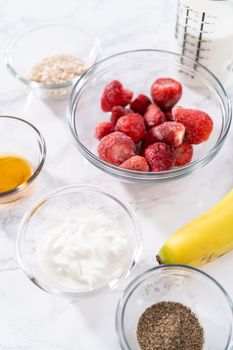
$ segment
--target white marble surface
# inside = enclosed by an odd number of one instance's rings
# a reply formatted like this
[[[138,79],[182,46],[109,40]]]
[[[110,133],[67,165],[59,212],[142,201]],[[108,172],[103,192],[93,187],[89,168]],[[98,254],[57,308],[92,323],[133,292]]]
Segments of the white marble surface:
[[[66,124],[65,103],[46,103],[28,94],[27,90],[6,72],[3,62],[3,53],[8,40],[24,26],[51,19],[69,19],[86,28],[100,38],[103,48],[103,57],[121,50],[137,48],[158,48],[171,49],[175,14],[175,0],[117,0],[84,0],[38,0],[0,0],[0,114],[16,115],[21,116],[35,124],[44,135],[48,149],[47,159],[41,175],[31,195],[22,200],[0,208],[0,350],[91,350],[117,350],[119,347],[114,327],[114,313],[119,293],[111,294],[101,297],[74,302],[44,293],[29,281],[20,269],[15,258],[15,242],[18,225],[25,211],[41,194],[62,185],[84,182],[95,184],[111,189],[123,196],[136,211],[141,224],[144,237],[144,246],[141,263],[143,267],[152,266],[154,254],[172,231],[193,218],[215,203],[231,189],[233,184],[233,136],[231,131],[223,148],[219,154],[208,166],[189,177],[171,184],[166,184],[159,186],[143,186],[121,183],[116,179],[104,174],[85,161],[76,148]],[[216,261],[203,269],[219,280],[233,298],[233,283],[232,274],[233,252]]]

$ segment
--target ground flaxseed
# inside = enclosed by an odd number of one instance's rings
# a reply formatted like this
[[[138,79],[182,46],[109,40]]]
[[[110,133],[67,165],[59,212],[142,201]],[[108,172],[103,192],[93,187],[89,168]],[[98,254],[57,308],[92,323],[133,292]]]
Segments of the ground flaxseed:
[[[204,332],[196,316],[189,308],[182,304],[177,302],[170,302],[164,301],[153,305],[145,310],[139,320],[137,328],[137,339],[140,346],[141,350],[202,350],[204,343]]]

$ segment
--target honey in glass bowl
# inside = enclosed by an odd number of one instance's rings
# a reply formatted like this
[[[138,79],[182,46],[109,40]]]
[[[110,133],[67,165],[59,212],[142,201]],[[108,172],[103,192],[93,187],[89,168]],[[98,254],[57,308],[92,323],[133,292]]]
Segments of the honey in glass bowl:
[[[43,137],[37,128],[29,122],[18,117],[12,116],[6,116],[2,115],[0,118],[0,141],[1,139],[0,148],[0,205],[12,202],[18,199],[28,192],[28,189],[32,184],[39,174],[43,166],[46,155],[46,145]]]
[[[32,166],[28,160],[22,157],[15,155],[0,155],[0,192],[4,192],[13,190],[14,189],[19,186],[23,185],[31,176],[33,172]]]

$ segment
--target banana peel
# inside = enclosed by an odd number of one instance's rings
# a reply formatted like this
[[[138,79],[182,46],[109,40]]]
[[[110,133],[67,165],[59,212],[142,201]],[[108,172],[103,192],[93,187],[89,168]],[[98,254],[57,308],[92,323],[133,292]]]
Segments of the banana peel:
[[[210,262],[218,258],[233,249],[233,190],[231,190],[220,202],[190,223],[179,229],[170,237],[160,250],[156,256],[157,260],[160,264],[183,264],[198,267]]]

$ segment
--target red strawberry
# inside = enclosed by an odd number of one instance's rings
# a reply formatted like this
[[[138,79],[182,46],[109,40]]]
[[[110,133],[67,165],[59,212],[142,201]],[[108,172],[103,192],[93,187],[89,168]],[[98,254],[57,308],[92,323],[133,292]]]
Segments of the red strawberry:
[[[153,104],[150,104],[146,111],[144,115],[145,122],[148,127],[150,128],[154,126],[158,125],[164,122],[165,120],[165,116],[164,114],[158,106]]]
[[[99,157],[103,160],[107,162],[115,165],[119,165],[126,161],[129,158],[134,155],[135,155],[136,149],[135,145],[132,139],[123,133],[121,132],[114,132],[104,137],[100,142],[98,147],[98,151]]]
[[[146,112],[147,108],[151,103],[150,99],[145,95],[141,94],[140,94],[131,102],[130,107],[133,111],[142,115]]]
[[[170,110],[169,112],[165,112],[165,115],[166,121],[172,121],[173,120],[172,117],[172,113]]]
[[[115,80],[106,85],[101,100],[101,107],[104,112],[107,112],[111,111],[113,107],[118,105],[123,106],[125,106],[130,103],[130,102],[132,98],[133,94],[130,90],[124,89],[123,85],[122,85],[119,81]]]
[[[184,143],[174,149],[175,159],[175,166],[182,166],[187,164],[191,161],[193,154],[193,145]]]
[[[96,138],[101,139],[105,136],[112,132],[114,128],[114,124],[110,121],[103,121],[98,124],[95,129],[95,134]]]
[[[125,89],[124,88],[123,100],[124,106],[128,105],[131,101],[133,96],[133,92],[131,90]]]
[[[132,113],[132,111],[131,110],[121,106],[114,106],[112,109],[111,120],[114,124],[115,125],[117,121],[121,116],[126,115]]]
[[[182,144],[184,138],[185,132],[185,128],[183,124],[177,122],[173,122],[167,121],[169,122],[164,122],[164,123],[153,128],[152,129],[152,135],[160,141],[165,143],[174,147],[177,147]]]
[[[170,147],[166,144],[161,142],[157,142],[147,147],[145,151],[145,157],[150,166],[152,171],[156,172],[161,171],[165,171],[170,169],[173,167],[175,160],[174,154]]]
[[[145,158],[137,155],[133,156],[120,165],[121,168],[137,171],[142,171],[146,172],[149,171],[149,167],[147,162]]]
[[[145,135],[146,131],[143,117],[140,115],[135,113],[131,113],[131,114],[126,115],[119,118],[115,126],[115,130],[123,132],[127,135],[131,137],[135,143],[136,143],[142,140]]]
[[[141,149],[140,154],[143,155],[144,155],[144,152],[146,148],[150,145],[154,143],[159,142],[158,138],[154,135],[153,130],[155,128],[151,128],[146,134],[141,144]]]
[[[202,111],[193,109],[188,109],[180,107],[174,107],[172,110],[173,119],[177,122],[181,123],[185,126],[186,130],[185,135],[185,142],[192,144],[198,144],[206,141],[209,137],[213,129],[213,122],[210,116],[206,113]]]
[[[173,79],[169,78],[160,78],[162,79],[157,79],[153,84],[151,88],[151,93],[153,100],[162,110],[167,111],[173,107],[178,101],[181,97],[182,93],[182,88],[181,84],[177,81]]]

